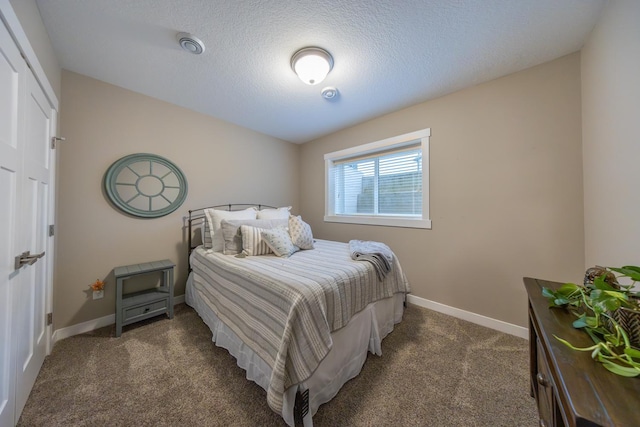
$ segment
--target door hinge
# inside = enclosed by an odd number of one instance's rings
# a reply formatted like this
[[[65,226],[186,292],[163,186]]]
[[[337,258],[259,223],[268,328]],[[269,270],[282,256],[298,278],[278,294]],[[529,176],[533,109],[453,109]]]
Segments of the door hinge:
[[[49,229],[48,233],[49,237],[50,237],[54,236],[54,232],[55,232],[54,228],[55,228],[53,224],[51,224],[50,226],[49,224]]]
[[[47,319],[46,326],[52,325],[53,319],[53,313],[48,313],[47,315]]]
[[[56,143],[59,141],[64,141],[67,139],[63,137],[52,137],[51,140],[51,148],[54,149],[56,148]]]

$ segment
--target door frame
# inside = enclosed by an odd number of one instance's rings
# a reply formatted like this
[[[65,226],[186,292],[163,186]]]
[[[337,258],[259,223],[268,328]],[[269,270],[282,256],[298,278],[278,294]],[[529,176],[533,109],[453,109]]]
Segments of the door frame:
[[[52,110],[51,131],[52,136],[57,135],[57,126],[59,106],[59,101],[47,77],[9,0],[0,0],[0,18],[4,23],[42,90]],[[53,313],[53,281],[55,265],[55,236],[48,236],[46,248],[48,263],[46,302],[47,313]],[[57,158],[55,150],[51,150],[50,165],[50,176],[48,224],[55,224],[56,200],[56,173]],[[46,355],[50,354],[53,346],[53,324],[46,327]]]
[[[45,95],[51,106],[56,112],[59,111],[59,102],[51,85],[31,45],[9,0],[0,0],[0,17],[7,27],[20,51],[24,56],[25,60],[32,70]]]

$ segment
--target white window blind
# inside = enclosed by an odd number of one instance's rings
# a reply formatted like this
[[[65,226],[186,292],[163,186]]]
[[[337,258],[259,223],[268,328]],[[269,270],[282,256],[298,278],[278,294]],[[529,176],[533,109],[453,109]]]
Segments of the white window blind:
[[[419,131],[325,155],[326,169],[326,206],[325,221],[422,228],[430,228],[431,224],[428,215],[428,140],[430,129]]]
[[[335,213],[353,215],[398,215],[419,217],[422,212],[422,154],[420,146],[415,146],[367,158],[347,159],[334,163],[333,169],[334,179]]]

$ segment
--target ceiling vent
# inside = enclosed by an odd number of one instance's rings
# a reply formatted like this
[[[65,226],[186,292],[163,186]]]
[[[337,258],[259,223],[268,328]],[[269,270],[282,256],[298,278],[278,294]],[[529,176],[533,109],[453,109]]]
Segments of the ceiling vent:
[[[335,99],[338,95],[338,89],[334,87],[325,87],[321,92],[322,97],[328,100]]]
[[[181,47],[185,50],[191,53],[196,54],[200,54],[204,52],[205,48],[204,43],[196,37],[188,33],[181,32],[177,34],[177,38]]]

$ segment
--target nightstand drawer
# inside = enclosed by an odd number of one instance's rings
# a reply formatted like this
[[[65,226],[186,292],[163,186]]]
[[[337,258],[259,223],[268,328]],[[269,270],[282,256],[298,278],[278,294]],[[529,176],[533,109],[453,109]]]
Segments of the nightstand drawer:
[[[155,314],[167,312],[168,308],[169,301],[168,297],[161,300],[142,305],[124,309],[123,321],[126,323],[132,320],[135,320],[143,316],[148,316],[150,317]]]

